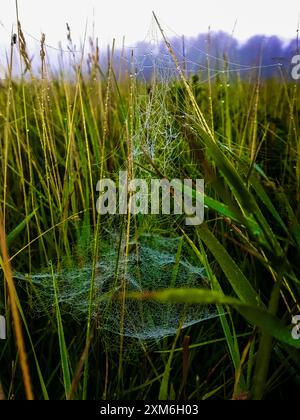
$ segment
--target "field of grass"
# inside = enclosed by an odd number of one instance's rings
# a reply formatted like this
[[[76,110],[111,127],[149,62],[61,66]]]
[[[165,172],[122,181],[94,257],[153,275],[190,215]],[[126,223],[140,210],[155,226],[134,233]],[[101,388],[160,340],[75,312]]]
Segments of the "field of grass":
[[[110,65],[103,69],[95,45],[90,44],[89,73],[82,72],[83,59],[71,57],[72,77],[63,69],[54,77],[45,58],[45,39],[41,40],[40,75],[32,71],[24,36],[19,25],[18,44],[12,46],[7,68],[7,78],[0,84],[0,155],[1,163],[0,202],[0,315],[6,315],[7,340],[0,340],[0,395],[2,399],[187,399],[298,399],[300,387],[300,341],[292,337],[292,317],[300,314],[300,188],[300,88],[283,75],[273,80],[260,80],[258,71],[248,72],[247,77],[231,76],[224,61],[224,72],[210,82],[201,83],[203,75],[186,76],[178,65],[178,77],[166,81],[154,76],[151,82],[144,82],[135,76],[134,55],[130,67],[113,66],[113,50],[109,54]],[[104,178],[116,179],[120,170],[127,170],[131,178],[205,179],[205,224],[186,227],[183,216],[170,215],[102,216],[96,212],[97,180]],[[127,278],[134,275],[144,284],[141,292],[128,290]],[[23,76],[13,78],[14,59],[20,53]],[[171,334],[161,334],[151,306],[161,318],[161,327],[174,329]],[[196,322],[182,328],[191,304]],[[113,283],[104,289],[104,275]],[[170,56],[177,63],[172,48],[167,44]],[[193,191],[194,199],[199,201],[201,192]]]

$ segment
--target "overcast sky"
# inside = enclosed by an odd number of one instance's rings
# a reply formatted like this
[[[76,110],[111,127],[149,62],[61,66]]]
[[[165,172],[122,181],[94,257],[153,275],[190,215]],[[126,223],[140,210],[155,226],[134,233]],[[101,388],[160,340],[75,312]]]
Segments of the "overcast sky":
[[[151,38],[152,34],[149,30],[153,28],[151,11],[155,11],[169,35],[175,34],[191,36],[201,33],[206,32],[209,26],[214,30],[223,30],[231,33],[237,19],[235,35],[239,40],[244,40],[255,34],[277,35],[285,39],[295,38],[300,10],[300,0],[294,0],[281,1],[267,0],[152,0],[19,0],[19,13],[24,30],[39,39],[42,31],[46,33],[47,43],[57,47],[59,41],[65,42],[66,36],[66,21],[70,24],[76,42],[83,37],[86,21],[88,21],[88,33],[92,34],[93,20],[95,24],[95,33],[101,40],[103,44],[111,43],[112,38],[116,37],[118,46],[121,46],[122,36],[126,35],[126,45],[132,45],[137,41]],[[15,0],[0,0],[0,37],[2,46],[6,36],[10,33],[12,26],[15,21]]]

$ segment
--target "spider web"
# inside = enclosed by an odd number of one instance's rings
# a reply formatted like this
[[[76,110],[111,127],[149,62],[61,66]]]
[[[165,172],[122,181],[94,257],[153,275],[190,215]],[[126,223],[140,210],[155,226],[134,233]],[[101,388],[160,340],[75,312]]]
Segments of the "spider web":
[[[107,292],[121,292],[125,286],[126,291],[142,292],[154,290],[161,290],[169,287],[180,288],[207,287],[204,269],[191,264],[184,256],[178,258],[177,251],[180,238],[165,238],[151,235],[145,236],[127,257],[123,254],[120,258],[115,248],[111,243],[101,254],[101,258],[96,265],[96,273],[94,283],[94,294],[92,306],[93,319],[97,321],[99,329],[111,333],[142,341],[156,340],[176,334],[179,327],[183,329],[217,316],[215,310],[209,307],[163,304],[146,301],[142,302],[128,300],[124,303],[119,299],[108,300],[103,298]],[[79,268],[63,269],[56,271],[54,276],[58,286],[58,298],[61,312],[69,315],[79,321],[86,319],[89,309],[89,297],[93,268],[91,264]],[[35,299],[32,305],[38,317],[50,312],[54,306],[55,296],[53,284],[53,274],[47,271],[28,276],[15,272],[14,277],[22,281],[28,287],[33,286]]]

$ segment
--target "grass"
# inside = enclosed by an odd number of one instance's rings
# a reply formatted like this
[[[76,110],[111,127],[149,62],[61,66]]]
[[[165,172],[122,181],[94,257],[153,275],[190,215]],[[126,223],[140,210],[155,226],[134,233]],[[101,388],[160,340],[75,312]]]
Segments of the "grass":
[[[261,81],[257,73],[249,73],[249,78],[231,77],[226,71],[212,82],[200,83],[201,74],[188,78],[180,67],[174,52],[157,20],[168,50],[179,71],[179,78],[165,81],[154,78],[149,84],[135,77],[134,56],[130,68],[114,66],[114,46],[110,52],[107,68],[102,67],[96,42],[90,42],[89,74],[83,72],[84,55],[78,61],[70,54],[73,73],[71,79],[62,66],[58,76],[53,76],[45,54],[45,36],[41,41],[41,73],[38,77],[32,70],[21,23],[18,28],[19,50],[12,44],[5,82],[0,86],[0,115],[1,169],[0,200],[2,215],[0,226],[1,252],[1,314],[5,312],[8,322],[7,341],[0,343],[0,399],[179,399],[284,399],[299,396],[299,341],[293,340],[291,334],[291,316],[300,313],[299,290],[300,207],[299,202],[300,162],[299,119],[300,113],[299,86],[286,79],[283,74],[276,79]],[[124,320],[127,299],[158,300],[162,305],[193,304],[216,306],[220,316],[182,331],[179,324],[176,336],[150,342],[129,341],[123,337],[124,325],[120,322],[120,335],[105,333],[101,328],[101,316],[93,313],[97,267],[106,246],[112,239],[118,256],[114,284],[120,286]],[[186,227],[182,217],[144,216],[99,216],[96,211],[96,184],[100,178],[113,178],[126,167],[131,177],[204,178],[206,183],[204,202],[206,206],[205,223],[198,227]],[[170,289],[127,296],[125,280],[127,267],[120,273],[119,260],[123,254],[128,257],[143,235],[169,237],[180,237]],[[76,319],[61,298],[62,288],[55,275],[61,269],[83,267],[91,263],[92,269],[87,304],[87,315]],[[205,268],[207,289],[172,289],[181,256]],[[54,296],[51,307],[44,301],[30,275],[50,267]],[[22,76],[17,79],[11,76],[17,54],[21,59]],[[13,279],[13,272],[29,273],[28,281],[22,282]],[[44,311],[36,313],[36,301],[45,306]],[[203,198],[193,191],[195,200]]]

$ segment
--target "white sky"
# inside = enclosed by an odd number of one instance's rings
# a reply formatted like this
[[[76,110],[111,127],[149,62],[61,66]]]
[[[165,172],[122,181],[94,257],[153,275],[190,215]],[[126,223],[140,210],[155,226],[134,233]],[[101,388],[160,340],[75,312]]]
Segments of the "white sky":
[[[255,34],[278,35],[285,39],[295,38],[300,6],[300,0],[288,0],[284,2],[274,0],[131,0],[18,0],[19,6],[20,19],[24,30],[39,39],[42,31],[46,33],[47,43],[56,47],[60,40],[65,44],[66,36],[66,21],[70,24],[74,39],[78,43],[79,38],[83,38],[86,20],[88,20],[88,34],[92,35],[92,24],[95,20],[95,33],[101,40],[103,44],[111,43],[112,38],[116,38],[117,46],[121,46],[122,36],[126,35],[126,44],[130,45],[145,38],[152,22],[152,9],[156,12],[163,25],[167,25],[166,32],[171,36],[170,27],[175,33],[190,36],[207,31],[209,25],[212,30],[224,30],[231,33],[237,19],[235,36],[242,41]],[[0,42],[3,46],[5,37],[11,32],[12,25],[15,20],[15,0],[0,0]]]

